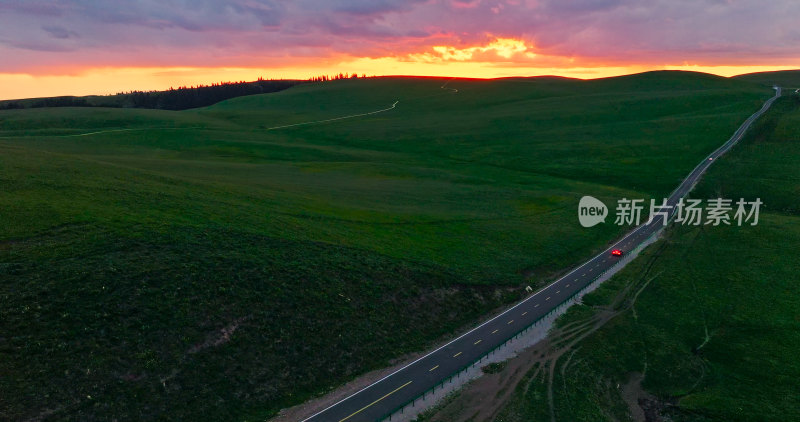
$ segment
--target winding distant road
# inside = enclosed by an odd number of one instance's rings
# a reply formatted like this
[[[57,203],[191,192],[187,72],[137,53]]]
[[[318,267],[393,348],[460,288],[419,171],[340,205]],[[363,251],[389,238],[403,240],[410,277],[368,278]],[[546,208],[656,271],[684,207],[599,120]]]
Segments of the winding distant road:
[[[398,370],[303,421],[308,422],[374,422],[388,416],[391,412],[412,400],[495,348],[520,331],[540,319],[561,303],[591,284],[599,274],[613,267],[618,259],[609,254],[612,249],[631,250],[664,227],[660,217],[652,221],[639,225],[607,249],[582,264],[548,286],[509,308],[497,316],[483,323],[455,339]],[[765,102],[761,109],[749,117],[736,131],[730,139],[704,159],[682,182],[668,198],[668,215],[671,217],[679,200],[685,196],[709,167],[739,141],[751,124],[763,114],[781,94],[781,89],[775,86],[776,94]]]

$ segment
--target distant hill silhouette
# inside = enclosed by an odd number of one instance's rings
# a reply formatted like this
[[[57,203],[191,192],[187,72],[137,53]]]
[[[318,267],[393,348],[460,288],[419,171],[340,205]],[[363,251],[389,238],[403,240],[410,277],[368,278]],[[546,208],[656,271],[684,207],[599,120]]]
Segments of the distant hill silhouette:
[[[289,79],[260,79],[250,82],[222,82],[209,85],[201,85],[188,87],[184,86],[163,91],[133,91],[104,96],[69,96],[47,97],[0,101],[0,110],[53,107],[101,107],[124,108],[139,108],[173,110],[183,110],[208,106],[229,99],[242,96],[276,92],[304,83],[316,83],[332,81],[342,79],[352,79],[359,78],[358,74],[339,73],[335,75],[324,75],[312,77],[307,80]]]
[[[163,91],[134,91],[105,96],[87,96],[83,97],[67,96],[0,101],[0,109],[15,109],[53,107],[103,107],[126,108],[142,108],[172,110],[182,110],[207,106],[232,98],[241,96],[268,93],[280,91],[296,85],[309,82],[304,80],[270,80],[261,79],[251,82],[228,82],[198,86],[173,88]]]

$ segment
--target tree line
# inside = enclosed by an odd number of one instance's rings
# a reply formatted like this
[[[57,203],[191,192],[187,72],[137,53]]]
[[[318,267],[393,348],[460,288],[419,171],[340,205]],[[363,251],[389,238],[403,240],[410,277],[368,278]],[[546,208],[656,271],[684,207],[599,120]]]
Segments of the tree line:
[[[216,84],[174,88],[164,91],[134,91],[116,94],[122,98],[120,107],[146,108],[172,110],[180,110],[208,106],[227,99],[249,95],[277,92],[305,82],[300,80],[265,80],[261,78],[254,82],[225,82]]]
[[[340,73],[336,75],[322,75],[310,78],[309,81],[314,82],[323,82],[336,80],[347,79],[355,79],[359,78],[357,73],[350,74],[344,73]],[[361,78],[365,78],[368,77],[364,74],[362,74]]]
[[[172,110],[182,110],[207,106],[229,99],[242,96],[275,92],[283,90],[299,84],[314,82],[324,82],[345,79],[360,78],[357,74],[340,73],[336,75],[321,75],[304,80],[270,79],[260,78],[256,81],[222,82],[209,85],[183,86],[163,91],[136,91],[122,92],[115,95],[78,97],[68,96],[0,101],[0,110],[52,107],[95,107],[140,108]]]

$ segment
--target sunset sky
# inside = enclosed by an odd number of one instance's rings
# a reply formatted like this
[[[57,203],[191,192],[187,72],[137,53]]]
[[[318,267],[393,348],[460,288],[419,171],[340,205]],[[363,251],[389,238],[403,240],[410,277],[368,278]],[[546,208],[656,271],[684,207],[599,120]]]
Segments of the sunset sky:
[[[299,78],[343,72],[373,75],[424,75],[478,77],[554,75],[591,78],[658,69],[682,69],[703,71],[727,76],[755,71],[800,68],[800,2],[793,0],[427,0],[139,0],[0,0],[0,99],[61,95],[106,94],[135,89],[163,89],[175,86],[259,78]]]

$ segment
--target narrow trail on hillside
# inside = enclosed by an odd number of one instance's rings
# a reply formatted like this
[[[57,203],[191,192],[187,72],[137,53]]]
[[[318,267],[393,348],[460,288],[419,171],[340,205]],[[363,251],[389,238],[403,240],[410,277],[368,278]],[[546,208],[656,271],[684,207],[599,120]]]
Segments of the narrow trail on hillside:
[[[439,87],[442,89],[446,89],[451,90],[453,94],[458,93],[458,89],[454,88],[448,88],[447,86],[451,81],[455,79],[456,78],[452,78],[448,80],[441,86]]]
[[[264,130],[272,130],[293,127],[297,126],[317,124],[341,120],[359,117],[376,114],[388,111],[394,109],[399,102],[397,99],[390,107],[382,109],[364,113],[348,115],[334,118],[304,122],[292,124],[276,126],[267,128]]]
[[[307,125],[319,124],[354,118],[377,114],[389,111],[395,109],[400,100],[396,100],[390,107],[385,108],[368,112],[349,115],[326,119],[317,120],[284,125],[275,126],[264,129],[266,130],[273,130],[293,127]],[[458,93],[458,89],[446,87],[455,78],[451,78],[444,83],[440,88],[449,90],[453,94]],[[422,99],[427,97],[418,97]]]

